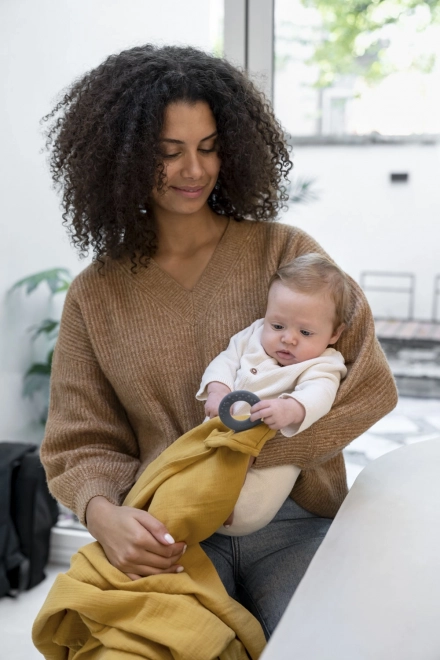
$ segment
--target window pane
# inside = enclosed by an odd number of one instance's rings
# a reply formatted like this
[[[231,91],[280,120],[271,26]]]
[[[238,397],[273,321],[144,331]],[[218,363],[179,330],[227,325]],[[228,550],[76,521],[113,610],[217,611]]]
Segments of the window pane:
[[[360,33],[355,42],[356,56],[350,60],[352,66],[347,68],[346,52],[341,47],[335,24],[325,24],[317,2],[304,3],[300,0],[275,0],[275,68],[274,97],[275,111],[286,129],[294,135],[363,135],[376,132],[385,135],[440,134],[440,26],[434,23],[427,2],[402,15],[398,22],[387,24],[374,33]],[[323,45],[325,49],[319,65],[311,59]],[[341,11],[341,0],[326,1],[327,8],[333,3],[336,13]],[[402,10],[403,2],[393,1],[393,11]]]

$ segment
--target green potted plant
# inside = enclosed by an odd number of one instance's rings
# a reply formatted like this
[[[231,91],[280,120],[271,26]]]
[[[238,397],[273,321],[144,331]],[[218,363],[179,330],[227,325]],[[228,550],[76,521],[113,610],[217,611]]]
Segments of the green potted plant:
[[[39,422],[44,425],[47,419],[50,375],[54,348],[59,328],[59,319],[45,318],[38,324],[29,328],[31,335],[31,340],[35,341],[40,335],[45,337],[49,347],[45,360],[31,364],[24,376],[23,393],[24,397],[33,398],[38,392],[43,403],[39,415]],[[10,294],[19,289],[23,289],[27,295],[31,295],[40,285],[46,285],[49,290],[49,295],[52,296],[66,292],[73,278],[70,272],[64,268],[54,268],[54,269],[42,271],[26,277],[15,283],[10,290]]]

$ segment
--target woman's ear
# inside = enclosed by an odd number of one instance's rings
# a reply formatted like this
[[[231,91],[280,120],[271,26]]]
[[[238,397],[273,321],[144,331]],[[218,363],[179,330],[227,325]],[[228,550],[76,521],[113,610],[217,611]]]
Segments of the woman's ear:
[[[338,340],[339,338],[346,326],[343,322],[334,332],[334,333],[330,339],[329,344],[335,344]]]

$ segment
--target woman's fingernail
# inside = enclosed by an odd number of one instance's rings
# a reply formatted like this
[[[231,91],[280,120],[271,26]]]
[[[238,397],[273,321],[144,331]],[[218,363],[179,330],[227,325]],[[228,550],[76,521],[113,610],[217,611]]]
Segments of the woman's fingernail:
[[[227,524],[223,525],[225,529],[226,527],[227,529],[230,528],[231,525],[230,524]]]
[[[175,542],[174,538],[168,533],[164,535],[164,537],[166,541],[170,544],[174,544]]]
[[[182,554],[182,555],[186,552],[187,548],[187,547],[186,543],[183,549]]]
[[[178,568],[177,566],[176,572],[179,573],[180,573],[184,571],[184,567],[183,566],[179,566]]]

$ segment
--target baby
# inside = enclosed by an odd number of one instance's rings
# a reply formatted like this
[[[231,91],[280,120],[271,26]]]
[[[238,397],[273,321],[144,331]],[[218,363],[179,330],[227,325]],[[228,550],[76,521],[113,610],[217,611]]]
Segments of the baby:
[[[311,253],[299,257],[280,268],[270,280],[266,313],[264,317],[233,336],[227,349],[218,355],[207,368],[196,396],[198,400],[205,401],[205,412],[208,418],[217,417],[220,400],[231,391],[244,389],[255,393],[262,400],[250,408],[251,421],[261,418],[272,429],[280,430],[284,436],[290,437],[308,428],[331,409],[341,380],[347,373],[342,354],[329,346],[336,343],[349,321],[350,287],[347,275],[328,259],[318,254]],[[300,472],[298,467],[290,464],[255,470],[250,468],[233,514],[233,522],[219,529],[219,533],[238,536],[257,531],[270,522],[289,495]],[[238,402],[231,408],[234,415],[246,414],[247,403]]]

